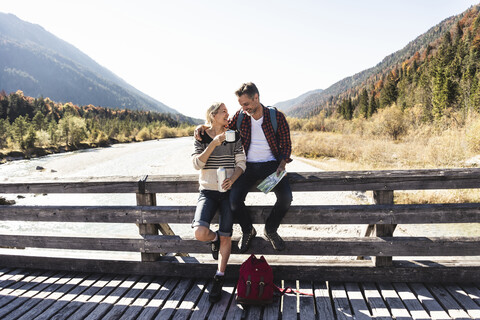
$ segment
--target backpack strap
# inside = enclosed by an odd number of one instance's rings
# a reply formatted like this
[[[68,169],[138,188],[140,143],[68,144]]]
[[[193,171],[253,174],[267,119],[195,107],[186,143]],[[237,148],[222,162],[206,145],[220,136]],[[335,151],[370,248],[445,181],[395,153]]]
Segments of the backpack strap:
[[[297,293],[301,295],[314,296],[314,294],[312,293],[303,292],[298,290],[294,290],[290,287],[281,288],[277,286],[274,284],[275,291],[276,295],[281,296],[285,295],[286,294],[293,294]]]
[[[242,123],[244,117],[244,113],[242,109],[241,108],[236,122],[237,131],[240,132],[241,123]]]
[[[268,107],[270,114],[270,118],[273,129],[275,134],[277,133],[277,127],[278,129],[276,114],[277,111],[275,107]]]
[[[275,133],[276,135],[278,127],[276,115],[277,109],[274,107],[268,107],[270,116],[270,120]],[[242,109],[240,109],[239,115],[238,115],[236,123],[237,131],[241,132],[240,131],[241,124],[242,122],[244,117],[244,113]]]

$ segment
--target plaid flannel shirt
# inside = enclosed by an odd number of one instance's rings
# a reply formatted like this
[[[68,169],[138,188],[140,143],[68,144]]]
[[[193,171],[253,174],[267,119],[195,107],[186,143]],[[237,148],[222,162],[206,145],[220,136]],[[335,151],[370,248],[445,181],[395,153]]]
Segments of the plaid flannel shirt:
[[[273,154],[278,161],[284,160],[288,163],[292,161],[291,156],[291,143],[289,126],[283,113],[277,110],[276,114],[277,120],[277,133],[275,134],[270,118],[270,113],[268,109],[262,105],[264,121],[263,120],[262,128],[268,143]],[[244,148],[245,154],[248,154],[249,147],[251,142],[251,117],[245,114],[245,115],[240,126],[240,133],[242,144]],[[233,130],[237,129],[236,124],[240,110],[235,113],[232,119],[229,120],[229,128]]]

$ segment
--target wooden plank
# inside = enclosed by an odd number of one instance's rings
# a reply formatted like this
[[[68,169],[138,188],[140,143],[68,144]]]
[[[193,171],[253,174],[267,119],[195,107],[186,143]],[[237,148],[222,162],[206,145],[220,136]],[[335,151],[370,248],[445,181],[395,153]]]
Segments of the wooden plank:
[[[0,243],[7,244],[15,244],[25,246],[23,247],[42,248],[64,249],[75,250],[96,250],[115,251],[138,252],[144,251],[142,248],[145,241],[142,239],[107,238],[92,238],[72,237],[32,236],[10,235],[0,235]]]
[[[293,191],[353,191],[386,190],[454,189],[479,188],[480,172],[479,168],[462,168],[460,169],[403,170],[363,171],[337,171],[289,173],[288,177]],[[0,182],[0,189],[5,193],[137,193],[139,188],[138,182],[139,177],[90,177],[78,179],[69,179],[69,181],[47,181],[43,182],[31,181]],[[149,176],[145,184],[145,193],[159,193],[198,192],[198,175],[193,175],[171,176]]]
[[[0,316],[4,316],[10,312],[18,307],[25,302],[25,298],[19,298],[26,292],[33,289],[33,288],[47,279],[55,273],[52,271],[45,272],[37,271],[33,271],[32,273],[27,275],[23,277],[18,281],[0,291]]]
[[[247,320],[260,320],[261,318],[263,307],[263,306],[250,305],[246,307],[248,312],[245,318]]]
[[[3,288],[0,292],[1,293],[12,285],[18,283],[22,278],[26,277],[25,273],[28,272],[23,269],[19,268],[15,269],[13,269],[6,272],[0,276],[0,288]]]
[[[478,264],[467,265],[453,261],[452,263],[438,262],[430,266],[408,262],[394,261],[394,267],[375,268],[367,261],[359,261],[353,260],[343,263],[334,263],[328,262],[324,264],[312,263],[302,263],[302,265],[291,265],[285,264],[271,265],[276,279],[294,279],[318,281],[333,280],[351,282],[361,281],[380,282],[384,281],[401,282],[417,282],[422,281],[432,283],[470,283],[480,282],[480,268]],[[216,269],[216,264],[194,262],[193,258],[164,257],[158,262],[144,263],[136,261],[75,259],[69,258],[26,257],[22,256],[0,255],[0,265],[13,267],[21,265],[27,268],[50,269],[53,265],[58,270],[126,274],[199,278],[203,278],[214,273]],[[226,272],[226,277],[233,280],[239,272],[240,264],[229,263]]]
[[[429,315],[425,310],[421,303],[417,298],[414,292],[410,289],[406,283],[394,283],[392,284],[405,306],[408,310],[412,318],[416,320],[424,320],[431,319]]]
[[[336,172],[332,171],[319,172],[289,173],[288,176],[293,191],[357,191],[380,190],[409,190],[436,189],[479,188],[480,169],[476,168],[467,168],[465,169],[442,169],[420,170],[391,170],[369,171],[340,171]]]
[[[370,282],[362,283],[362,287],[364,291],[365,297],[371,309],[372,316],[376,319],[381,320],[391,320],[392,318],[390,313],[382,297],[375,284]]]
[[[480,289],[472,284],[466,284],[462,286],[462,287],[471,299],[477,303],[479,306],[480,304]],[[480,283],[480,282],[476,281],[471,281],[474,282]]]
[[[206,283],[205,288],[200,298],[200,299],[195,307],[191,316],[191,319],[208,319],[207,316],[209,313],[210,308],[211,309],[212,305],[209,301],[209,293],[212,285],[211,281],[210,281]]]
[[[30,290],[22,295],[21,299],[27,302],[21,304],[21,308],[17,308],[13,310],[8,315],[9,318],[16,319],[31,319],[37,314],[36,307],[53,292],[70,280],[71,280],[71,276],[65,273],[59,273],[47,279],[34,288],[34,290]],[[0,317],[4,316],[0,312]]]
[[[243,319],[247,316],[246,315],[247,308],[241,305],[242,304],[237,304],[236,299],[236,290],[234,289],[232,293],[232,300],[231,300],[227,315],[226,314],[226,319],[230,319],[235,320]],[[233,280],[230,280],[235,282],[235,285],[238,279],[231,279]],[[274,319],[278,319],[278,317],[276,318],[271,318]]]
[[[390,256],[394,255],[399,256],[480,256],[480,237],[371,237],[367,238],[363,237],[308,238],[284,237],[287,244],[285,250],[279,252],[274,250],[269,241],[263,238],[257,237],[252,240],[251,248],[247,253],[278,255],[350,256],[363,255]],[[191,238],[183,239],[177,236],[145,236],[144,252],[159,252],[177,250],[181,252],[200,253],[209,253],[210,249],[208,245]],[[232,245],[232,254],[238,253],[238,240],[233,240]]]
[[[31,181],[6,182],[0,183],[0,190],[4,193],[22,194],[25,193],[106,193],[134,193],[138,192],[138,178],[134,177],[87,177],[85,178],[80,178],[62,181],[47,181],[43,182]]]
[[[76,274],[78,275],[69,276],[70,279],[63,285],[54,291],[52,290],[51,294],[49,295],[28,312],[18,319],[33,319],[35,316],[35,319],[50,319],[50,317],[60,309],[63,305],[60,304],[54,305],[55,303],[64,300],[64,296],[67,301],[72,297],[76,296],[76,292],[83,291],[86,287],[78,287],[79,284],[84,281],[88,274]]]
[[[39,271],[35,271],[31,275],[23,280],[22,281],[23,284],[19,283],[19,289],[14,291],[10,294],[11,300],[16,299],[8,303],[8,307],[12,310],[17,308],[21,308],[21,305],[26,301],[25,297],[22,297],[22,293],[34,289],[36,285],[44,281],[54,274],[54,272],[50,271],[41,275]],[[57,312],[61,307],[57,300],[51,307],[47,309],[47,313],[51,315],[50,316]],[[35,319],[50,319],[50,317],[44,317],[44,313]],[[33,279],[29,278],[29,277],[33,277]],[[17,299],[16,297],[21,297]]]
[[[314,282],[314,293],[316,302],[317,310],[318,319],[323,320],[334,319],[333,309],[328,287],[326,282]]]
[[[432,295],[424,285],[420,283],[411,283],[410,286],[416,294],[417,298],[425,308],[428,312],[431,318],[436,319],[451,319],[450,317]]]
[[[152,278],[148,276],[144,276],[129,289],[121,298],[121,299],[114,303],[110,310],[103,317],[106,319],[119,319],[126,310],[131,303],[146,289],[150,282]]]
[[[194,282],[192,287],[185,297],[181,302],[177,309],[173,318],[173,320],[181,320],[188,319],[190,315],[193,311],[198,301],[204,292],[207,281],[206,279],[199,279]],[[226,287],[227,291],[229,290],[227,285]]]
[[[140,277],[138,276],[130,276],[125,280],[120,283],[117,288],[102,300],[101,303],[96,306],[88,315],[84,320],[90,320],[101,319],[113,306],[115,304],[136,284]]]
[[[411,319],[412,317],[406,308],[401,299],[394,288],[391,283],[381,282],[377,284],[380,290],[380,292],[385,302],[388,307],[393,318],[397,320],[404,320]]]
[[[181,279],[177,286],[175,288],[172,294],[168,297],[159,313],[156,315],[155,319],[161,320],[165,319],[169,319],[171,317],[193,283],[193,279]]]
[[[228,312],[231,304],[232,299],[235,299],[235,284],[236,284],[234,280],[226,280],[222,290],[222,295],[220,300],[212,306],[210,313],[208,317],[209,320],[219,320],[223,319]]]
[[[51,320],[62,320],[66,319],[75,312],[80,309],[83,305],[87,305],[89,300],[98,293],[99,295],[109,284],[113,279],[113,275],[105,275],[95,274],[90,277],[102,277],[87,287],[85,291],[84,291],[76,297],[52,317]],[[94,303],[91,300],[90,303]]]
[[[351,308],[349,303],[347,294],[343,284],[336,282],[331,282],[330,285],[331,295],[333,302],[334,309],[335,315],[337,320],[354,319]]]
[[[451,318],[456,319],[470,319],[470,317],[463,309],[448,292],[447,290],[440,285],[434,284],[427,284],[427,287],[436,299],[443,307],[447,312]]]
[[[132,320],[137,319],[138,315],[142,312],[150,300],[154,297],[155,293],[159,290],[164,282],[165,282],[166,278],[149,277],[144,279],[148,285],[132,303],[128,305],[125,311],[119,319],[126,320]]]
[[[459,169],[402,170],[360,171],[336,171],[288,173],[288,178],[293,191],[357,191],[380,190],[410,190],[433,189],[449,189],[480,188],[480,170],[477,168],[462,168]],[[159,193],[197,192],[198,187],[198,175],[184,175],[182,176],[149,176],[149,179],[146,183],[146,192]]]
[[[345,287],[346,291],[353,313],[354,319],[362,320],[371,319],[371,315],[364,298],[361,290],[357,283],[353,283],[345,283]]]
[[[480,319],[480,305],[474,302],[464,290],[457,285],[446,285],[445,287],[452,296],[462,307],[468,314],[471,318],[476,319]],[[478,297],[480,300],[480,295]]]
[[[281,223],[290,224],[371,224],[419,224],[442,223],[480,223],[480,203],[466,203],[454,204],[383,205],[305,205],[291,206]],[[0,206],[0,221],[39,221],[133,223],[155,224],[176,223],[190,223],[195,210],[195,205],[188,206]],[[267,215],[271,212],[271,206],[248,206],[254,224],[263,224]],[[212,219],[212,223],[218,223],[218,214]]]
[[[0,221],[19,221],[74,222],[97,222],[120,223],[132,223],[141,222],[143,214],[142,207],[132,206],[22,206],[0,206]],[[158,208],[154,213],[147,212],[148,215],[162,214]]]
[[[138,317],[138,319],[153,319],[157,313],[161,310],[168,296],[172,294],[180,280],[179,278],[169,278],[155,294],[154,296],[148,303]]]
[[[252,240],[252,247],[250,251],[260,254],[282,255],[345,256],[367,255],[388,256],[396,255],[401,256],[480,256],[480,237],[374,237],[300,238],[283,237],[286,243],[286,249],[280,252],[274,250],[267,240],[258,237]],[[179,236],[148,235],[141,239],[74,237],[29,236],[13,235],[0,235],[0,243],[8,245],[18,245],[26,247],[80,250],[95,250],[156,253],[174,252],[205,253],[211,252],[208,244],[189,238],[183,239]],[[232,254],[238,253],[238,241],[232,241]]]
[[[295,293],[288,293],[283,296],[283,301],[282,318],[289,319],[297,319],[297,294]],[[285,280],[287,281],[284,281],[284,288],[288,288],[289,287],[294,290],[296,290],[297,286],[296,281],[289,280]]]
[[[263,319],[279,319],[279,318],[281,314],[281,306],[282,298],[279,296],[275,296],[274,294],[274,298],[273,303],[272,303],[264,307],[263,315]],[[274,284],[280,288],[282,287],[281,283],[282,282],[277,280],[273,282],[275,283]]]
[[[100,282],[99,284],[105,285],[95,294],[92,292],[90,297],[87,297],[86,303],[84,303],[67,319],[72,320],[82,320],[86,318],[91,312],[93,310],[100,305],[100,303],[122,284],[126,279],[126,277],[118,275],[106,284]]]
[[[299,319],[301,320],[305,319],[306,320],[315,320],[315,305],[313,293],[312,282],[310,281],[300,280],[302,281],[298,281],[298,291],[300,292],[298,296],[299,302]]]

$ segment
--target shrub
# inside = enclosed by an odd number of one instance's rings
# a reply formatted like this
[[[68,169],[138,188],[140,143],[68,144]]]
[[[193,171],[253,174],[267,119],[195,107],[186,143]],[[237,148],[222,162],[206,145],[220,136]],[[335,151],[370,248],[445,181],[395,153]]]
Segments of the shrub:
[[[370,125],[370,131],[372,135],[380,137],[388,137],[394,140],[398,139],[402,136],[407,133],[407,127],[404,120],[404,116],[403,112],[400,108],[395,105],[382,109],[381,109],[373,116]]]
[[[478,120],[472,122],[468,127],[467,125],[466,133],[466,137],[468,146],[471,151],[476,153],[480,152],[480,119],[476,119]]]
[[[138,132],[138,133],[135,138],[137,142],[138,141],[144,141],[151,140],[151,134],[149,129],[145,127]]]

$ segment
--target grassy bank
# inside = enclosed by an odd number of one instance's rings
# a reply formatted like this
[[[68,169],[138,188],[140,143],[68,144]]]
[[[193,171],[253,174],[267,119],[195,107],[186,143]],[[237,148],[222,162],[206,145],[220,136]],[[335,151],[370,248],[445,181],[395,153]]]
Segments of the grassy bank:
[[[436,122],[422,121],[422,114],[413,110],[405,112],[394,106],[380,111],[370,119],[358,119],[347,121],[336,118],[325,118],[319,117],[301,122],[297,119],[289,119],[292,129],[298,129],[292,132],[292,145],[294,155],[318,160],[317,165],[321,169],[330,171],[365,170],[419,169],[475,167],[480,166],[480,133],[480,116],[476,113],[465,114],[457,113]],[[480,191],[475,190],[441,190],[396,192],[395,203],[427,203],[478,202]],[[315,131],[319,128],[326,131]]]
[[[110,137],[103,133],[88,135],[88,138],[78,143],[72,144],[68,144],[58,141],[54,143],[48,139],[43,140],[37,139],[33,147],[24,149],[20,148],[17,144],[12,141],[7,141],[6,148],[0,148],[0,163],[15,160],[35,158],[51,154],[60,153],[84,149],[88,149],[102,147],[106,147],[118,143],[123,143],[138,142],[158,139],[191,136],[193,135],[194,126],[186,126],[178,128],[163,126],[151,126],[145,127],[140,130],[134,130],[129,136],[122,133],[116,134],[114,138]],[[41,136],[42,132],[37,132],[36,135]]]

